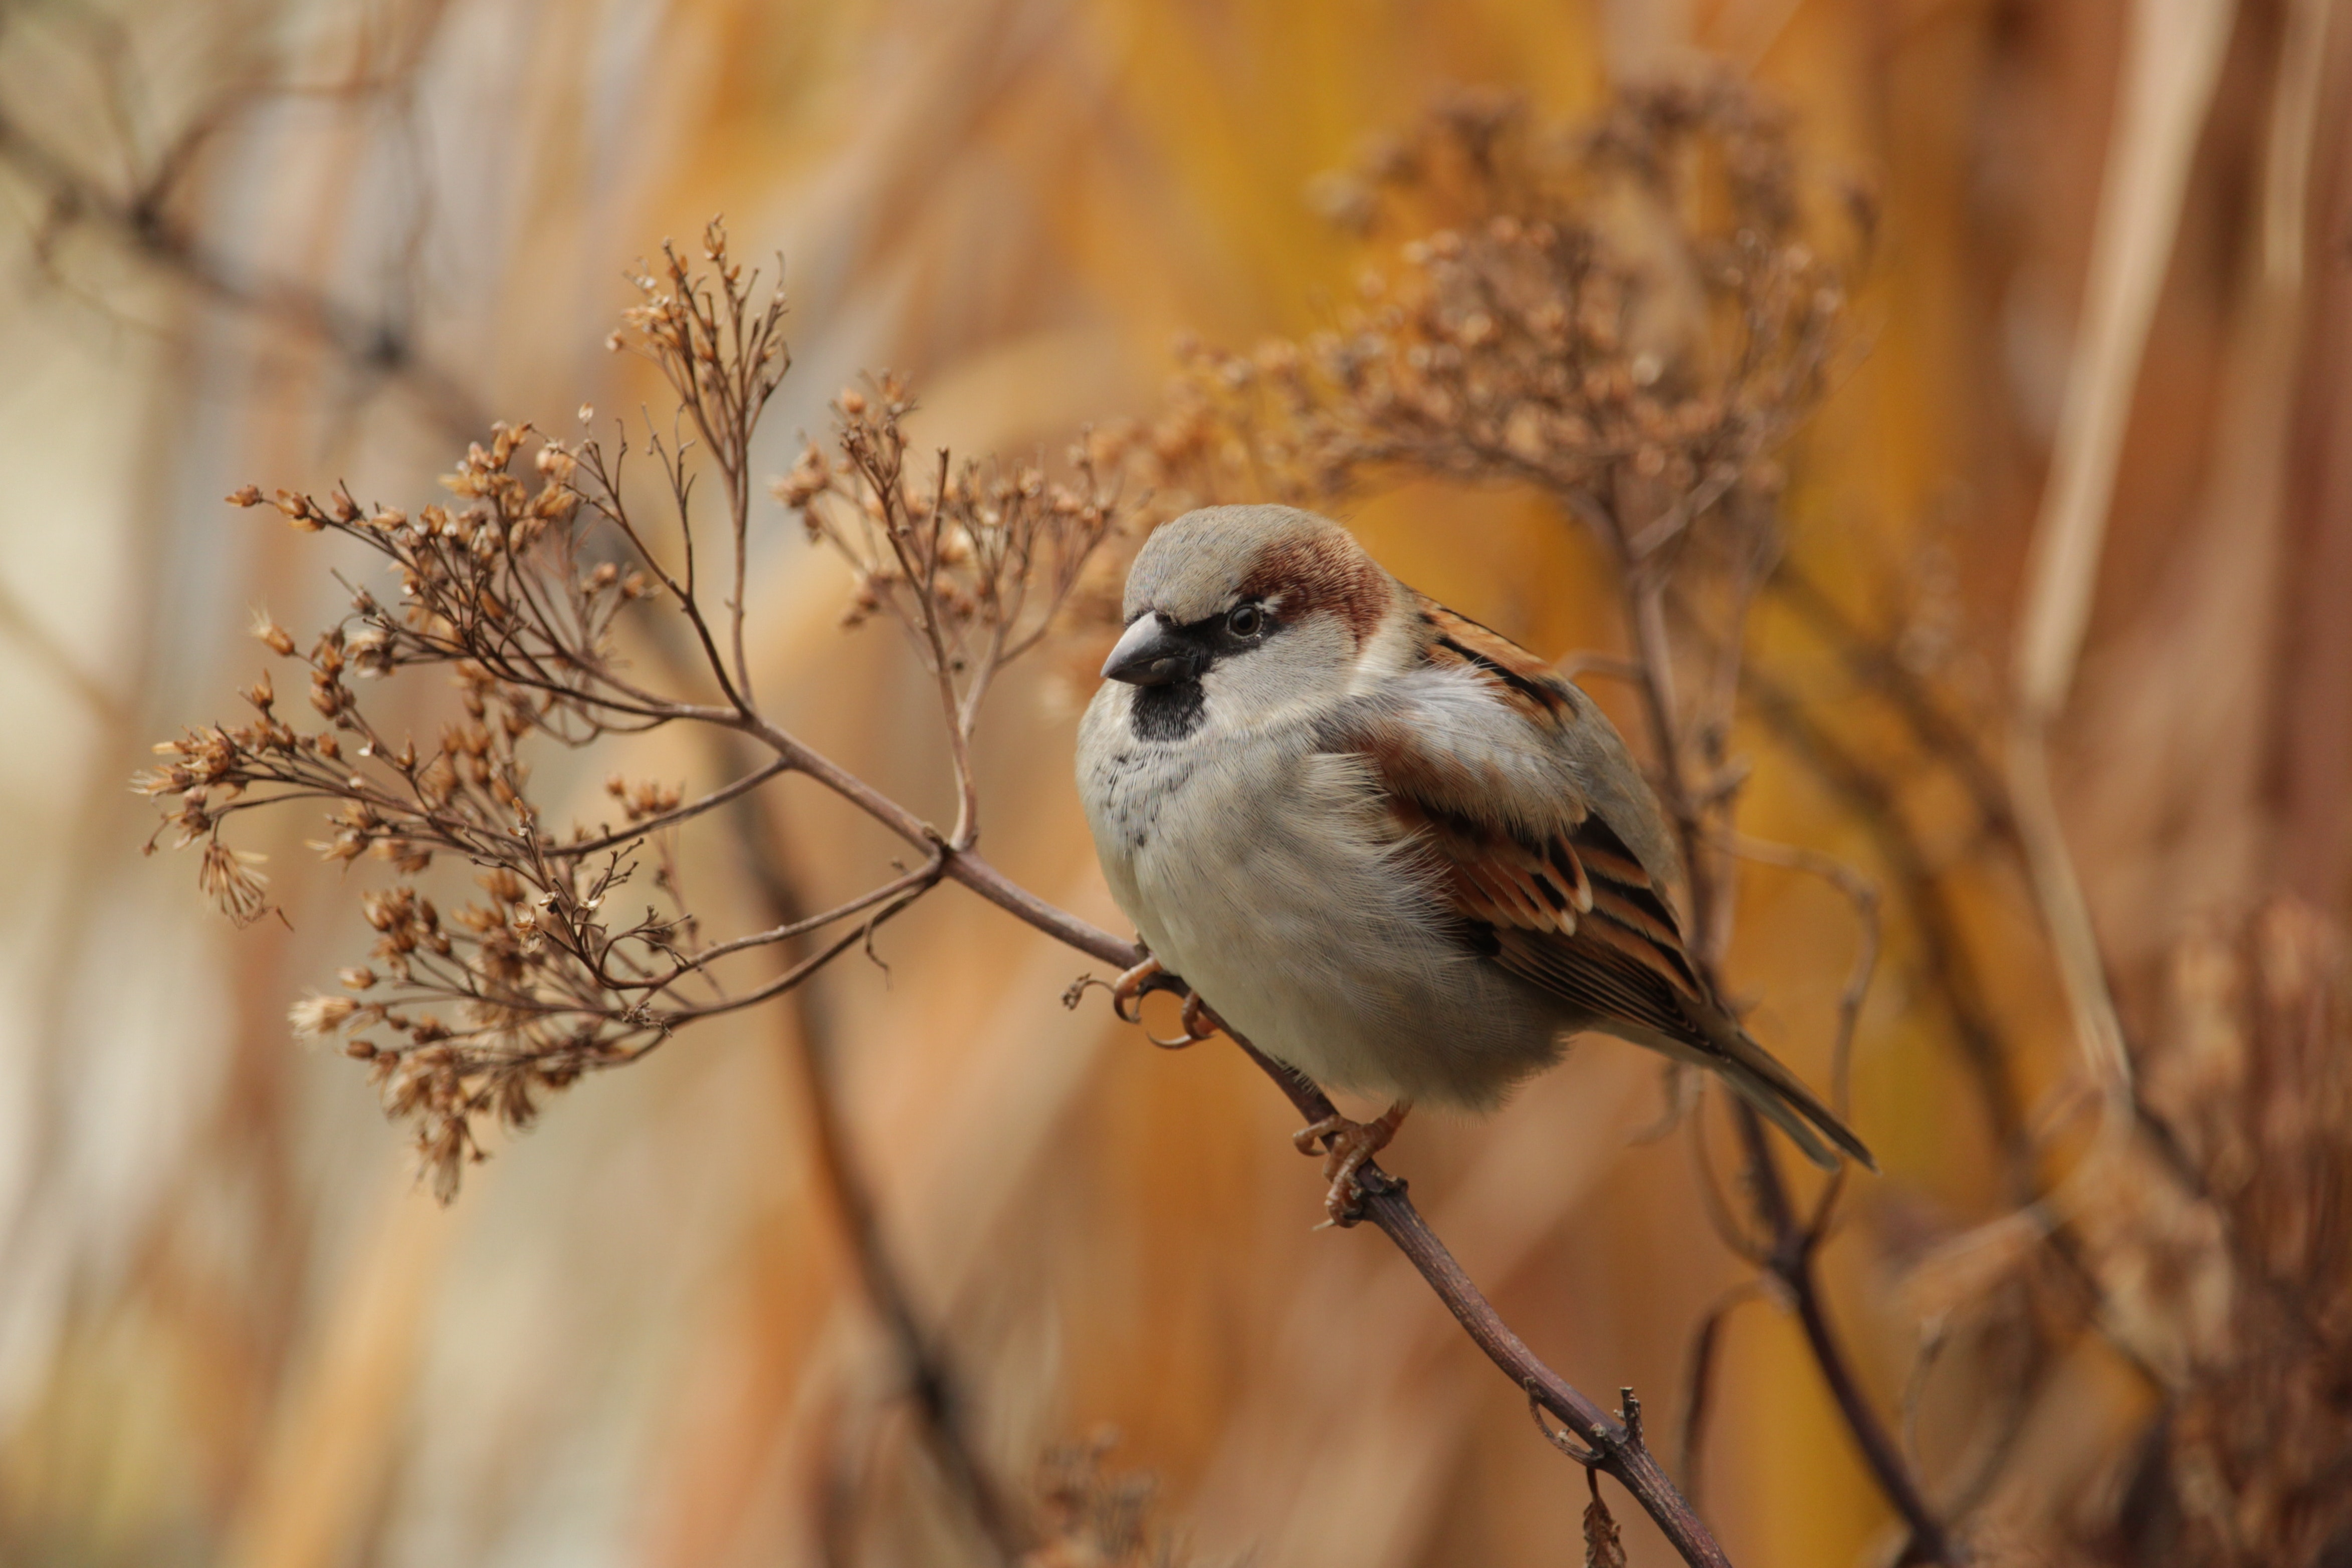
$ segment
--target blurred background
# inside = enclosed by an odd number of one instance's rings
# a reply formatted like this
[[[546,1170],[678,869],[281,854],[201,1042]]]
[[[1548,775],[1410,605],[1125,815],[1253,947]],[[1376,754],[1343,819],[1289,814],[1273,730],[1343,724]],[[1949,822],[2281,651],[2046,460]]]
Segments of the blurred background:
[[[916,378],[919,439],[1020,455],[1159,404],[1180,331],[1234,348],[1315,327],[1361,256],[1309,200],[1317,180],[1461,85],[1516,89],[1548,120],[1591,115],[1616,85],[1720,68],[1786,104],[1807,168],[1875,201],[1854,353],[1787,458],[1790,560],[1754,627],[1742,831],[1847,862],[1876,888],[1886,939],[1854,1051],[1854,1119],[1888,1169],[1849,1200],[1822,1263],[1838,1333],[1930,1504],[1986,1561],[2344,1563],[2352,1461],[2352,1130],[2336,923],[2352,885],[2352,21],[2333,0],[5,0],[0,43],[0,1563],[34,1564],[950,1563],[993,1560],[930,1459],[813,1152],[802,1042],[814,1044],[909,1298],[954,1366],[975,1448],[1010,1488],[1092,1518],[1035,1560],[1342,1565],[1573,1562],[1585,1487],[1398,1255],[1370,1230],[1326,1231],[1280,1096],[1228,1047],[1167,1054],[1061,993],[1085,963],[952,888],[790,1004],[709,1025],[564,1096],[438,1207],[354,1064],[292,1042],[287,1005],[365,949],[355,911],[291,819],[257,831],[285,918],[235,931],[198,895],[188,858],[141,857],[153,815],[123,787],[154,739],[230,713],[257,608],[299,630],[337,614],[336,551],[219,501],[247,481],[415,505],[492,416],[568,429],[576,404],[631,409],[657,389],[604,345],[634,262],[723,211],[739,255],[783,257],[794,365],[761,439],[778,474],[864,369]],[[1743,1565],[1887,1562],[1905,1542],[1785,1305],[1717,1237],[1686,1137],[1635,1141],[1665,1106],[1649,1059],[1595,1041],[1486,1125],[1417,1116],[1389,1161],[1535,1350],[1596,1397],[1632,1384],[1676,1473],[1696,1334],[1712,1327],[1701,1508]],[[2087,517],[2088,626],[2047,735],[2059,819],[2144,1092],[2142,1135],[2084,1174],[2078,1020],[2008,808],[2001,757],[2036,537]],[[922,674],[887,628],[840,632],[841,575],[775,507],[753,556],[762,689],[799,732],[928,813],[950,801]],[[1601,557],[1530,497],[1423,482],[1352,502],[1349,520],[1400,576],[1549,654],[1624,646]],[[1115,929],[1068,774],[1090,661],[1074,653],[1010,679],[982,741],[989,855],[1042,894]],[[1764,1039],[1817,1082],[1860,931],[1837,885],[1797,869],[1748,867],[1730,969]],[[813,886],[856,888],[895,852],[835,805],[787,784],[765,801],[779,859]],[[698,852],[714,904],[749,896],[723,836]],[[593,800],[607,765],[549,758],[542,789]],[[657,739],[630,770],[696,778],[709,759]],[[1621,1498],[1633,1562],[1671,1556]]]

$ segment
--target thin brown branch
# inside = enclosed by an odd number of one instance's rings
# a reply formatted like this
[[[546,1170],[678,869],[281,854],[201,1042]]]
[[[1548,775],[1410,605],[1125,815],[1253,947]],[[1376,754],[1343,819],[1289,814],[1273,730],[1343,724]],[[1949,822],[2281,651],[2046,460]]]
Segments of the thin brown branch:
[[[1589,1468],[1607,1472],[1627,1488],[1687,1564],[1728,1567],[1729,1559],[1649,1449],[1639,1425],[1636,1406],[1627,1403],[1628,1420],[1613,1418],[1542,1363],[1504,1322],[1409,1202],[1402,1182],[1368,1165],[1358,1176],[1366,1192],[1366,1215],[1407,1256],[1484,1353],[1567,1427],[1596,1458]],[[1319,1091],[1290,1095],[1302,1115],[1316,1120],[1333,1113]],[[1278,1079],[1287,1075],[1258,1057]]]
[[[1875,884],[1854,869],[1833,857],[1803,847],[1776,843],[1737,833],[1727,842],[1732,852],[1745,859],[1811,873],[1834,886],[1853,905],[1858,931],[1856,951],[1838,1002],[1838,1014],[1832,1046],[1831,1079],[1832,1108],[1842,1116],[1850,1114],[1852,1051],[1860,1014],[1874,975],[1883,940],[1879,893]]]
[[[2017,846],[2018,830],[2000,772],[1975,735],[1949,712],[1929,686],[1883,639],[1865,631],[1792,556],[1780,561],[1767,586],[1830,644],[1853,681],[1884,697],[1926,751],[1941,761],[1966,790],[1985,831]]]
[[[1685,1494],[1695,1508],[1702,1501],[1706,1426],[1712,1410],[1715,1371],[1723,1327],[1734,1308],[1757,1298],[1760,1290],[1751,1280],[1726,1291],[1706,1312],[1694,1332],[1687,1355],[1679,1465]]]
[[[1952,1564],[1962,1562],[1957,1547],[1915,1479],[1896,1441],[1873,1406],[1829,1315],[1817,1269],[1818,1250],[1822,1239],[1819,1225],[1801,1220],[1788,1192],[1759,1116],[1744,1103],[1735,1106],[1735,1117],[1748,1159],[1754,1199],[1774,1235],[1768,1268],[1795,1307],[1809,1348],[1848,1431],[1878,1487],[1903,1519],[1910,1536],[1898,1562]]]
[[[1835,735],[1778,678],[1751,661],[1741,674],[1752,709],[1818,778],[1853,808],[1853,816],[1871,834],[1917,944],[1917,967],[1951,1032],[1952,1041],[1973,1079],[1995,1143],[2004,1153],[2006,1178],[2014,1200],[2028,1201],[2036,1183],[2021,1098],[2011,1074],[2011,1050],[1992,1012],[1951,891],[1906,819],[1895,788]]]
[[[626,828],[583,840],[569,841],[551,847],[549,853],[562,856],[581,855],[620,847],[698,816],[752,790],[789,770],[787,763],[777,760],[746,773],[723,787],[690,803],[633,823]],[[772,935],[767,940],[781,939]]]

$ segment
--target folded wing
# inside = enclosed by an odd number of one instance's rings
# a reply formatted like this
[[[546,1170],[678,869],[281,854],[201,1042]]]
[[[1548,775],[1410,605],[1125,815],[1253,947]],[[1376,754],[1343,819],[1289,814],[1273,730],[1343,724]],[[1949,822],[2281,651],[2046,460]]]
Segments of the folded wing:
[[[1399,825],[1426,849],[1441,891],[1473,950],[1591,1016],[1596,1027],[1713,1069],[1820,1165],[1837,1166],[1823,1138],[1875,1169],[1870,1152],[1806,1086],[1753,1040],[1713,998],[1686,947],[1668,883],[1677,862],[1621,739],[1583,694],[1510,640],[1423,599],[1423,665],[1348,705],[1325,729],[1325,747],[1362,758]]]

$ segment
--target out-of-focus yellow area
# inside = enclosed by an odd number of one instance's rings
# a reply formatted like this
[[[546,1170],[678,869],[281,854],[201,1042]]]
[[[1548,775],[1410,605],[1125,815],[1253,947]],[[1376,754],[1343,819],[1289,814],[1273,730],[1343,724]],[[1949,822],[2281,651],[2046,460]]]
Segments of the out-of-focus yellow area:
[[[1020,456],[1158,405],[1179,332],[1234,349],[1319,326],[1365,256],[1309,200],[1314,183],[1458,84],[1517,89],[1544,120],[1576,120],[1621,82],[1727,68],[1785,104],[1810,177],[1874,204],[1873,249],[1834,391],[1786,455],[1789,556],[1805,588],[1766,594],[1752,635],[1741,831],[1849,862],[1877,889],[1885,944],[1855,1043],[1853,1115],[1886,1169],[1852,1192],[1824,1256],[1829,1312],[1927,1494],[1996,1554],[2058,1540],[2170,1389],[2146,1340],[2014,1272],[2015,1138],[2057,1129],[2025,1178],[2061,1176],[2087,1143],[2078,1025],[2028,871],[2002,844],[2012,660],[2056,449],[2112,476],[2078,673],[2048,737],[2061,823],[2133,1047],[2165,1035],[2175,945],[2277,893],[2344,912],[2352,745],[2352,19],[2330,0],[708,0],[553,5],[512,0],[37,0],[0,13],[0,1561],[39,1564],[928,1564],[988,1561],[913,1433],[901,1376],[818,1184],[793,1030],[822,1030],[854,1148],[919,1308],[951,1354],[979,1448],[1020,1489],[1049,1451],[1116,1428],[1105,1471],[1150,1475],[1175,1561],[1332,1568],[1576,1562],[1586,1486],[1403,1260],[1370,1229],[1327,1231],[1283,1101],[1227,1046],[1164,1053],[1063,992],[1086,962],[951,887],[821,977],[803,1002],[712,1022],[564,1094],[438,1208],[356,1064],[293,1043],[285,1010],[366,946],[352,898],[289,812],[249,831],[285,919],[230,929],[124,785],[155,738],[225,716],[260,661],[256,609],[307,634],[341,613],[358,558],[218,500],[247,481],[414,506],[492,416],[571,432],[576,405],[666,414],[658,385],[604,346],[635,260],[723,211],[738,254],[786,269],[793,366],[761,439],[778,474],[865,370],[910,373],[923,442]],[[1718,1239],[1687,1132],[1635,1141],[1667,1109],[1652,1058],[1596,1039],[1486,1124],[1416,1114],[1387,1161],[1536,1352],[1596,1397],[1632,1385],[1676,1475],[1694,1330],[1754,1271]],[[1722,1317],[1699,1507],[1743,1566],[1880,1562],[1900,1540],[1784,1304],[1764,1292]],[[840,632],[841,571],[763,504],[751,592],[761,698],[799,733],[923,813],[953,811],[927,681],[889,626]],[[1406,580],[1549,655],[1625,646],[1602,552],[1531,496],[1419,481],[1352,502],[1349,521]],[[1094,678],[1083,652],[1043,653],[1006,680],[980,741],[986,852],[1040,894],[1118,930],[1069,781],[1076,717]],[[1743,866],[1730,981],[1760,1039],[1819,1084],[1860,928],[1834,882],[1761,862]],[[764,797],[792,874],[826,893],[867,886],[904,846],[791,779]],[[720,834],[684,873],[715,919],[751,908]],[[663,735],[622,749],[628,771],[709,784],[710,754]],[[614,760],[547,752],[541,795],[592,804]],[[1966,746],[1906,716],[1900,693],[1925,690]],[[1619,1494],[1633,1563],[1672,1556]],[[1637,707],[1602,678],[1591,688],[1637,738]],[[1737,1161],[1719,1121],[1700,1122],[1726,1185]]]

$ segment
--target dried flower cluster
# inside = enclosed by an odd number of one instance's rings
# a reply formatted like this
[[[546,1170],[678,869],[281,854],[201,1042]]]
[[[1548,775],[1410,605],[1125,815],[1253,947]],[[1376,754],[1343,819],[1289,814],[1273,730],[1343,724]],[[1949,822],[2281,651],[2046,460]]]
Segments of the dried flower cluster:
[[[788,365],[778,291],[758,299],[715,222],[704,236],[703,272],[667,248],[612,345],[645,354],[667,381],[722,488],[735,560],[722,620],[710,607],[695,549],[695,470],[675,443],[647,439],[667,490],[669,537],[658,543],[625,493],[625,434],[614,447],[537,439],[528,425],[499,425],[442,481],[454,500],[404,511],[247,486],[228,499],[248,509],[273,506],[298,530],[343,535],[379,559],[397,590],[388,601],[354,586],[349,613],[309,645],[265,618],[254,632],[273,655],[306,666],[308,716],[289,717],[267,670],[245,694],[252,721],[185,733],[136,785],[160,800],[180,847],[201,844],[200,885],[240,925],[268,911],[266,880],[221,834],[236,813],[299,800],[327,804],[327,835],[313,845],[329,862],[384,862],[394,880],[361,895],[375,939],[367,964],[341,970],[340,990],[295,1004],[293,1027],[369,1062],[390,1114],[416,1122],[418,1148],[439,1196],[449,1198],[488,1120],[526,1125],[540,1096],[588,1071],[636,1060],[686,1023],[773,998],[861,940],[940,879],[947,848],[832,908],[769,930],[706,941],[678,887],[674,830],[786,772],[807,771],[848,792],[861,788],[762,718],[752,703],[743,636],[751,433]],[[839,544],[929,643],[952,690],[958,775],[970,797],[969,743],[988,676],[1031,645],[1116,509],[1086,471],[1076,492],[1024,474],[1000,484],[971,466],[919,502],[898,484],[908,398],[894,388],[878,408],[844,406],[843,460],[799,499],[813,531]],[[682,722],[749,735],[775,758],[692,801],[677,785],[615,777],[607,787],[619,821],[554,828],[532,796],[528,748],[543,739],[568,747]],[[622,650],[625,617],[677,615],[698,645],[715,703],[648,685]],[[431,742],[378,727],[357,679],[394,677],[441,665],[454,688],[453,712]],[[722,962],[831,932],[783,972],[745,980]],[[472,889],[438,904],[419,882],[442,856],[472,867]],[[871,499],[886,520],[873,536],[827,520],[826,497]],[[858,550],[882,538],[901,554],[895,581]],[[641,904],[631,885],[650,855],[652,894]]]
[[[482,1115],[526,1124],[537,1092],[564,1085],[586,1067],[625,1059],[665,1030],[664,1004],[687,965],[676,915],[615,923],[604,909],[635,868],[635,846],[663,818],[638,814],[630,831],[549,834],[530,801],[523,744],[542,734],[572,745],[642,719],[614,706],[608,684],[614,617],[650,591],[641,571],[584,562],[572,455],[553,443],[538,447],[536,487],[510,471],[529,432],[501,425],[444,481],[461,504],[425,506],[414,519],[393,507],[362,508],[340,490],[325,502],[280,491],[273,503],[298,529],[344,533],[378,553],[399,585],[394,604],[356,589],[348,618],[319,635],[303,656],[313,729],[288,721],[267,670],[244,695],[256,715],[249,724],[192,732],[157,747],[170,761],[138,782],[147,793],[177,800],[171,818],[183,843],[204,841],[204,885],[240,922],[262,912],[258,879],[219,835],[233,814],[298,798],[333,803],[318,852],[328,861],[383,860],[403,880],[363,894],[363,915],[377,934],[369,966],[342,970],[343,996],[314,997],[294,1007],[297,1031],[315,1038],[342,1033],[347,1052],[369,1062],[393,1114],[419,1120],[421,1149],[446,1196],[464,1158],[479,1155],[472,1124]],[[429,664],[450,668],[457,709],[430,745],[378,729],[353,683]],[[475,865],[478,893],[446,915],[410,881],[446,852]],[[281,660],[298,657],[292,635],[265,620],[255,635]],[[268,504],[250,486],[230,498],[247,507]]]
[[[964,848],[976,826],[967,750],[973,725],[993,675],[1044,638],[1120,510],[1116,478],[1127,452],[1123,441],[1090,432],[1067,455],[1070,478],[1057,481],[1034,465],[1013,470],[970,461],[957,466],[944,448],[922,469],[910,468],[903,421],[915,405],[902,379],[885,375],[867,391],[845,390],[836,400],[836,453],[812,443],[773,493],[801,517],[811,540],[829,544],[850,564],[856,585],[844,622],[853,626],[886,611],[906,629],[939,686],[963,798],[961,817],[949,841]]]
[[[1368,267],[1331,329],[1303,341],[1270,340],[1248,357],[1188,345],[1186,371],[1151,445],[1168,483],[1181,489],[1322,498],[1397,472],[1535,485],[1560,497],[1632,564],[1654,556],[1706,515],[1773,495],[1780,478],[1769,455],[1817,402],[1844,309],[1846,268],[1807,243],[1784,127],[1744,86],[1721,82],[1628,92],[1596,130],[1572,131],[1535,124],[1518,99],[1491,94],[1458,96],[1354,174],[1327,181],[1323,194],[1335,217],[1378,238],[1406,235],[1393,264]]]
[[[2206,1568],[2298,1568],[2340,1561],[2352,1538],[2352,976],[2340,931],[2309,906],[2282,901],[2240,925],[2213,926],[2185,942],[2174,955],[2161,1032],[2143,1056],[2143,1152],[2105,1173],[2083,1221],[2108,1316],[2158,1383],[2160,1405],[2114,1479],[2075,1521],[2074,1562]]]

